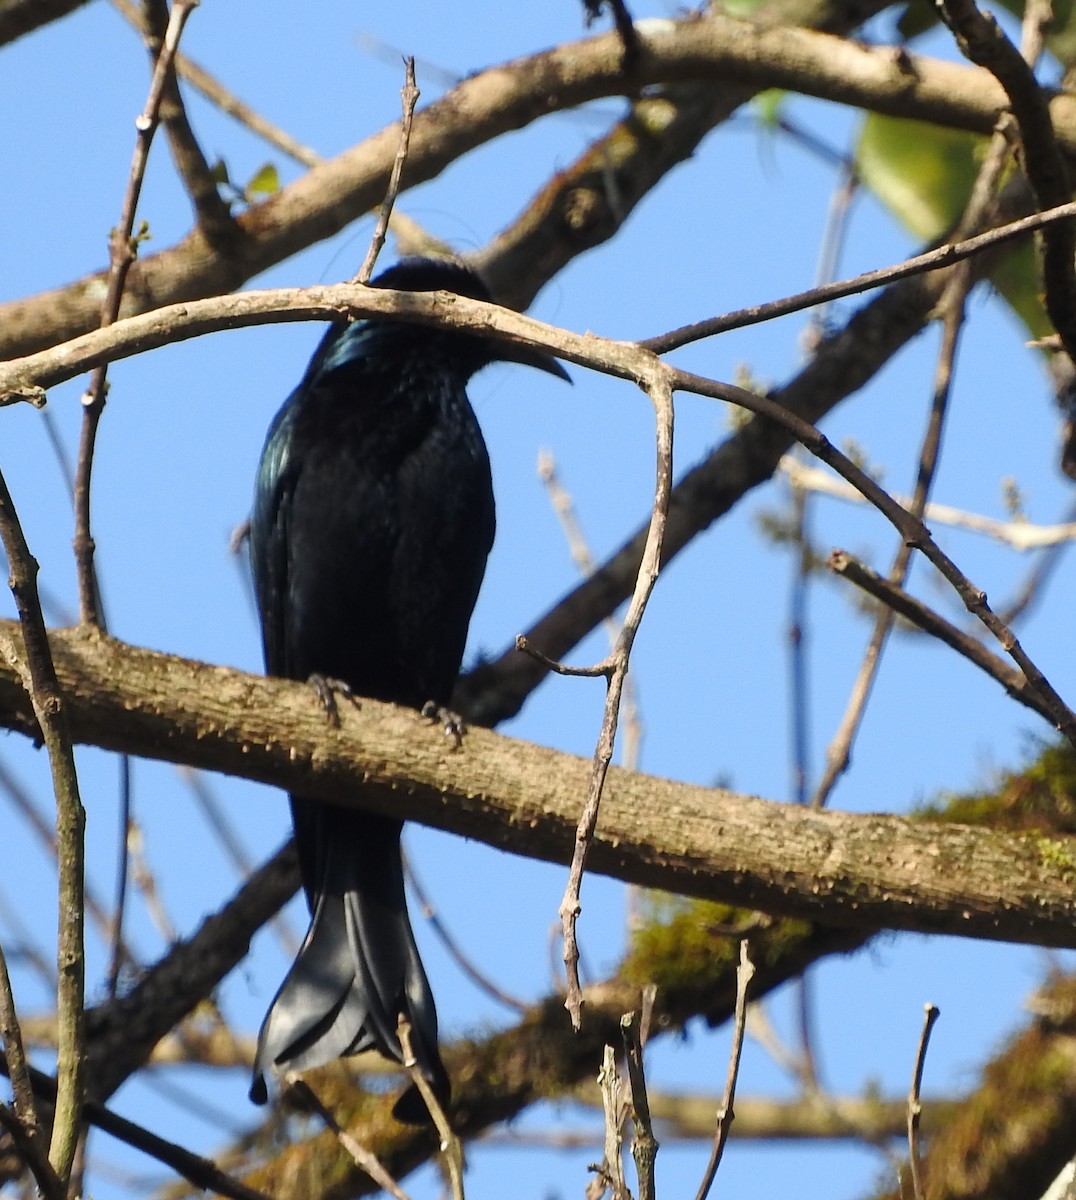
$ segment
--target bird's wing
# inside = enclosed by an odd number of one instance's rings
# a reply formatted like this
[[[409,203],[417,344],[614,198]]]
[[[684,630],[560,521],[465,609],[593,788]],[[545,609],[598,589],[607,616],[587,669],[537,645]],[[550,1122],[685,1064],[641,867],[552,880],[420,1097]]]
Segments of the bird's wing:
[[[262,629],[266,669],[271,675],[291,677],[286,631],[287,602],[289,583],[288,525],[292,498],[298,474],[298,465],[290,455],[291,438],[290,427],[294,421],[295,407],[289,400],[281,409],[271,425],[258,469],[251,525],[250,551],[255,590]]]

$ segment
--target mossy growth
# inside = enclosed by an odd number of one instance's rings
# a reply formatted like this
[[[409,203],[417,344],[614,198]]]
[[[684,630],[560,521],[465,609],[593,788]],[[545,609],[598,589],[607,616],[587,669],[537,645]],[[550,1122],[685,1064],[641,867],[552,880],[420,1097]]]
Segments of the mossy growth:
[[[1076,833],[1076,751],[1066,743],[1037,746],[1036,756],[1021,770],[1004,772],[993,789],[961,794],[945,794],[917,810],[915,815],[925,819],[986,826],[1013,831],[1033,831],[1068,834]]]
[[[676,1007],[675,997],[688,993],[717,995],[734,986],[741,938],[749,937],[751,958],[759,968],[784,957],[812,933],[810,923],[790,919],[774,920],[727,904],[648,892],[644,919],[633,932],[619,975],[624,981],[640,987],[653,982],[671,1006]]]

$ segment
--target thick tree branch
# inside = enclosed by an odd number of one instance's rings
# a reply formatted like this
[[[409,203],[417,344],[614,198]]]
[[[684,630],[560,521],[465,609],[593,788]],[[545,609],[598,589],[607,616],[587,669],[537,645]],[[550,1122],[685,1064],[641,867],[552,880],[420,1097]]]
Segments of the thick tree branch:
[[[74,739],[109,749],[236,774],[330,802],[353,803],[459,833],[531,857],[566,864],[590,765],[581,759],[474,729],[458,754],[416,714],[364,700],[360,712],[344,711],[340,730],[327,727],[307,688],[130,647],[88,632],[54,631],[51,640]],[[869,930],[884,927],[1076,947],[1076,901],[1071,888],[1076,846],[1070,839],[1004,835],[956,826],[933,826],[889,816],[813,813],[758,799],[612,770],[591,861],[595,870],[635,883]],[[0,723],[24,730],[32,715],[15,670],[0,668]]]
[[[881,112],[988,134],[1007,97],[990,72],[861,45],[801,28],[759,25],[720,15],[659,24],[641,38],[641,52],[629,77],[623,74],[621,45],[616,33],[600,35],[490,69],[468,79],[415,117],[403,188],[428,180],[472,149],[551,112],[647,86],[712,80],[752,88],[778,86]],[[133,313],[236,288],[259,271],[332,234],[381,202],[399,141],[398,123],[322,165],[238,218],[239,236],[227,255],[217,254],[197,230],[173,248],[140,260],[131,276],[125,312]],[[101,275],[91,275],[70,285],[0,307],[0,355],[21,355],[68,338],[94,325]],[[1064,148],[1076,148],[1076,99],[1059,93],[1049,104],[1056,135]]]
[[[13,41],[84,6],[89,0],[0,0],[0,46]]]

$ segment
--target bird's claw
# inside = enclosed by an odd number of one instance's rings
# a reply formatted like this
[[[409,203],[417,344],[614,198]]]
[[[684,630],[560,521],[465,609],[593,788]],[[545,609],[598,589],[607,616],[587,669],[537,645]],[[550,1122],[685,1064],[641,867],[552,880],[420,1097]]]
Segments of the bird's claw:
[[[336,696],[341,696],[357,704],[354,693],[347,681],[313,672],[306,681],[315,691],[317,697],[330,723],[334,728],[338,728],[340,724],[339,708]]]
[[[433,723],[441,723],[445,737],[453,739],[453,749],[458,749],[462,744],[464,735],[466,731],[466,724],[460,715],[433,701],[427,701],[420,711],[422,717]]]

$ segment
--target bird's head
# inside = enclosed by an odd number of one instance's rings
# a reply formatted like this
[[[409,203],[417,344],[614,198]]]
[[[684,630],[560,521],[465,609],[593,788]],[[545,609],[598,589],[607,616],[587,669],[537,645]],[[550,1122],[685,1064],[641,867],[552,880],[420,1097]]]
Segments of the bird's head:
[[[386,270],[369,284],[373,287],[405,291],[423,292],[441,290],[485,302],[492,302],[493,298],[481,276],[461,260],[452,258],[406,257]],[[480,365],[496,361],[506,361],[531,366],[571,382],[568,372],[554,357],[542,351],[501,340],[479,338],[474,340],[481,343]]]

